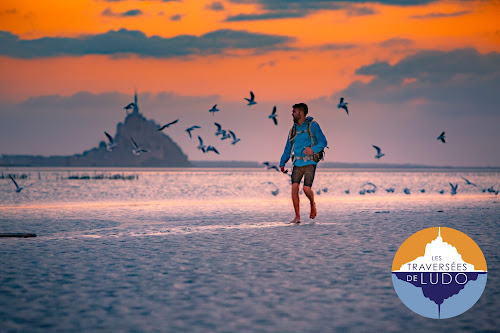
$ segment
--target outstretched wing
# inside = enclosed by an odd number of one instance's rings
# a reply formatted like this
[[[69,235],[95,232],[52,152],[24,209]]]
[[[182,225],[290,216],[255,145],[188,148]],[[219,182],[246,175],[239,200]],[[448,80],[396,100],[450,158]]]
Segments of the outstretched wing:
[[[236,135],[234,134],[235,133],[230,130],[229,131],[229,133],[233,138],[233,140],[236,140]]]
[[[15,184],[16,188],[19,188],[19,186],[12,176],[10,174],[9,177],[13,182]]]
[[[111,136],[105,131],[104,132],[104,133],[107,137],[110,143],[113,144],[113,140]]]
[[[272,115],[275,115],[276,114],[276,110],[277,110],[276,106],[273,107]]]
[[[130,137],[130,138],[135,149],[138,149],[138,146],[132,137]]]
[[[341,96],[339,104],[341,104],[344,100],[343,96],[342,98]]]
[[[253,102],[255,96],[254,95],[254,94],[251,90],[250,93],[250,98]]]
[[[198,137],[200,144],[200,146],[203,146],[203,141],[201,137],[199,135]]]
[[[180,120],[178,119],[175,120],[165,125],[167,126],[167,127],[176,123]]]
[[[377,150],[377,154],[380,154],[381,150],[378,146],[373,145],[371,146]]]
[[[214,123],[216,126],[218,131],[221,131],[222,127],[221,125],[215,122]]]
[[[275,125],[279,125],[278,124],[276,117],[271,118],[273,119]]]
[[[216,148],[212,146],[211,147],[210,145],[207,149],[207,151],[213,151],[218,154],[220,153],[216,150]]]

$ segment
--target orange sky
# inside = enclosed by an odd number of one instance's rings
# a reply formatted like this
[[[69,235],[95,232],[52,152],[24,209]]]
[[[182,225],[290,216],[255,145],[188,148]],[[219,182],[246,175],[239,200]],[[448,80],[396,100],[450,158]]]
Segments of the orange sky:
[[[252,32],[296,37],[296,42],[290,45],[299,49],[295,51],[275,51],[257,55],[229,56],[214,55],[201,57],[160,59],[131,57],[124,59],[114,59],[107,56],[93,55],[24,60],[0,57],[2,99],[18,101],[34,96],[49,94],[70,95],[79,91],[103,92],[116,90],[129,93],[136,86],[141,91],[170,91],[183,95],[221,95],[223,99],[234,100],[241,99],[241,94],[251,89],[257,90],[261,101],[284,100],[297,97],[311,99],[329,94],[344,88],[355,79],[361,79],[353,74],[356,68],[380,60],[394,62],[420,49],[450,50],[461,47],[474,47],[483,53],[500,50],[500,25],[496,20],[500,12],[498,2],[464,2],[448,1],[421,6],[398,7],[375,4],[363,5],[375,11],[375,15],[349,16],[345,10],[327,10],[317,11],[303,18],[232,22],[223,22],[227,16],[243,13],[260,13],[262,9],[255,5],[237,5],[223,1],[224,11],[206,10],[206,1],[163,2],[159,1],[134,1],[108,2],[95,0],[49,1],[27,0],[18,1],[9,0],[0,2],[0,30],[8,31],[25,39],[35,39],[45,37],[75,37],[87,34],[98,34],[122,28],[142,31],[148,36],[156,35],[167,38],[183,34],[199,35],[220,29],[244,30]],[[133,9],[141,9],[144,15],[136,17],[108,17],[101,14],[108,7],[114,13],[121,13]],[[378,44],[392,38],[412,39],[413,44],[405,47],[383,47]],[[435,13],[461,13],[467,14],[455,17],[416,19],[411,16]],[[320,46],[326,44],[356,44],[355,48],[333,51],[321,51]],[[177,14],[183,17],[178,21],[170,21],[170,17]]]

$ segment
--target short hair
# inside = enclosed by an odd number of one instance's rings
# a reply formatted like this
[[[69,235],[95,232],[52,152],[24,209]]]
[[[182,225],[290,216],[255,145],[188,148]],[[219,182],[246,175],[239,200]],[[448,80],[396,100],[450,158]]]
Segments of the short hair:
[[[295,108],[304,112],[304,116],[307,116],[308,112],[308,106],[304,103],[297,103],[299,104],[295,104],[294,103],[293,108]]]

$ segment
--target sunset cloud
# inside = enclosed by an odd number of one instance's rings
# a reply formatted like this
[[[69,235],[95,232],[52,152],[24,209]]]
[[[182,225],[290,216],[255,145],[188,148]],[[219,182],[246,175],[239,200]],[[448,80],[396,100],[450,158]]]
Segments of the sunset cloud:
[[[210,10],[217,11],[222,11],[224,10],[224,6],[222,2],[218,1],[215,1],[205,6],[205,8]]]
[[[30,58],[53,57],[66,55],[79,56],[93,54],[108,55],[135,54],[142,57],[169,58],[205,54],[223,54],[226,50],[237,49],[244,50],[259,49],[259,52],[285,48],[287,43],[292,42],[293,38],[285,36],[239,31],[226,29],[210,32],[200,36],[184,35],[167,38],[156,36],[148,37],[140,31],[133,31],[125,29],[121,29],[117,31],[112,30],[103,34],[83,36],[79,38],[48,37],[31,40],[22,40],[17,36],[7,31],[0,31],[0,55],[19,58]]]
[[[317,10],[322,9],[336,9],[348,7],[354,4],[365,4],[369,3],[390,5],[399,6],[412,6],[423,5],[439,1],[437,0],[407,0],[403,1],[399,0],[335,0],[262,0],[228,0],[233,3],[244,4],[260,4],[266,9],[274,10],[299,9],[313,9]]]
[[[471,11],[456,11],[458,12],[446,13],[431,13],[423,15],[415,15],[409,17],[415,19],[442,18],[457,17],[466,15],[472,13]]]
[[[379,44],[381,46],[387,48],[392,47],[396,47],[401,46],[406,47],[410,46],[415,43],[410,39],[404,38],[400,38],[396,37],[384,41]]]
[[[225,21],[228,22],[244,21],[267,20],[277,19],[292,18],[297,18],[304,17],[309,15],[309,11],[276,11],[272,12],[267,12],[259,14],[240,14],[232,16],[227,17]]]
[[[134,9],[126,11],[122,13],[117,13],[113,12],[110,8],[106,8],[102,13],[103,16],[120,17],[130,17],[139,16],[143,15],[143,12],[139,9]]]
[[[356,81],[351,84],[341,93],[357,100],[370,101],[385,104],[407,102],[414,100],[425,100],[429,102],[445,103],[457,106],[455,110],[459,112],[466,111],[470,113],[497,113],[500,98],[498,94],[498,88],[500,84],[500,53],[494,52],[483,54],[474,49],[467,48],[450,51],[437,51],[433,50],[421,51],[407,57],[392,65],[387,62],[376,62],[370,65],[362,66],[356,70],[356,75],[364,75],[374,77],[368,84]]]

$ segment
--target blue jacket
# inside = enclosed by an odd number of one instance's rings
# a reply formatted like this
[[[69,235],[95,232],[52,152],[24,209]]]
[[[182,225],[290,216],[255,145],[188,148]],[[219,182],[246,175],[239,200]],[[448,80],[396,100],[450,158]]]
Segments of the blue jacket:
[[[298,134],[295,137],[294,142],[294,156],[305,156],[304,149],[311,146],[311,140],[307,131],[307,124],[309,121],[313,121],[313,117],[307,117],[301,126],[296,125]],[[314,121],[311,125],[311,133],[314,139],[315,144],[312,148],[314,153],[317,153],[324,149],[327,145],[327,141],[318,123]],[[291,155],[292,143],[287,135],[287,139],[284,151],[280,161],[280,166],[285,166]],[[296,166],[303,166],[312,164],[316,165],[318,163],[311,160],[305,160],[296,159],[293,164]],[[302,131],[302,133],[298,133]]]

